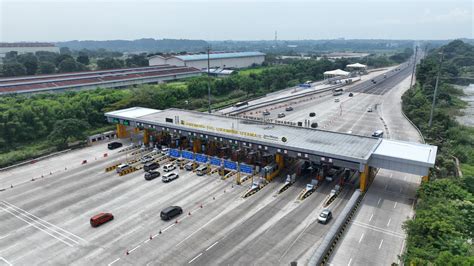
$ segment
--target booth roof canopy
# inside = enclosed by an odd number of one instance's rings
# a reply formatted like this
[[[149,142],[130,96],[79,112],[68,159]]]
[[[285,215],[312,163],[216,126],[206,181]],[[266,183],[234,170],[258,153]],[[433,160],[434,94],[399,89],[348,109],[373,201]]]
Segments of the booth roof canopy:
[[[352,68],[366,68],[367,66],[363,64],[357,63],[353,63],[355,64],[349,64],[345,67]]]
[[[328,71],[324,72],[324,75],[328,75],[343,76],[347,76],[351,73],[342,70],[340,69],[335,69],[337,70]]]

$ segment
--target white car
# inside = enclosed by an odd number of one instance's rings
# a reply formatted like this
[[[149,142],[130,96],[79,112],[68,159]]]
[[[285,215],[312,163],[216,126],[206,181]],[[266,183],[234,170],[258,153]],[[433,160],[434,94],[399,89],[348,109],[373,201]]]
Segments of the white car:
[[[153,159],[151,156],[145,156],[141,158],[140,161],[142,164],[145,164],[154,160]]]
[[[277,116],[278,118],[282,118],[286,116],[284,113],[279,113]]]
[[[173,172],[169,173],[168,173],[162,176],[162,181],[166,183],[176,179],[180,177],[179,176],[177,173]]]
[[[368,107],[367,110],[367,112],[373,112],[373,108],[372,107]]]
[[[176,169],[176,165],[174,164],[170,164],[172,163],[168,164],[167,164],[163,166],[164,173],[165,172],[169,172]]]
[[[318,222],[325,224],[332,218],[332,214],[330,210],[328,209],[324,209],[318,217]]]

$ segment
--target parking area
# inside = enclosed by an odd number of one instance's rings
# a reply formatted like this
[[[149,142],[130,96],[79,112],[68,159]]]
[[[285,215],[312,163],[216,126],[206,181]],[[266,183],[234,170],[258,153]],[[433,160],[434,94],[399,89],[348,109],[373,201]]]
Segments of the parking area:
[[[0,255],[5,261],[14,265],[31,264],[129,264],[164,263],[179,264],[194,263],[203,265],[212,262],[235,263],[248,263],[252,260],[269,261],[276,263],[286,263],[300,259],[313,248],[315,235],[319,240],[332,221],[327,225],[319,224],[316,219],[323,208],[331,208],[335,217],[339,212],[355,187],[349,181],[329,206],[324,206],[332,189],[339,183],[338,179],[321,182],[313,194],[301,200],[299,196],[314,176],[309,173],[298,175],[294,183],[282,193],[278,193],[290,172],[284,171],[275,176],[273,181],[258,189],[256,193],[243,197],[258,177],[242,179],[242,185],[237,185],[235,175],[226,179],[212,166],[211,173],[200,176],[194,171],[179,168],[186,163],[170,157],[166,151],[133,149],[127,145],[112,151],[108,150],[105,142],[90,147],[56,156],[45,161],[41,161],[2,172],[2,180],[8,180],[10,172],[16,182],[26,181],[0,191],[0,217],[2,224],[0,231]],[[160,163],[160,176],[151,180],[145,180],[144,162],[153,160]],[[89,218],[101,212],[112,213],[115,219],[96,228],[91,227]],[[174,205],[182,207],[183,213],[166,222],[160,218],[161,209]],[[120,176],[115,169],[106,172],[106,169],[126,162],[135,162],[136,169]],[[31,177],[39,174],[42,164],[58,168],[51,175],[31,181]],[[179,177],[164,183],[161,178],[166,174],[163,168],[168,163],[177,166],[168,173],[177,173]],[[94,159],[82,164],[85,154]]]

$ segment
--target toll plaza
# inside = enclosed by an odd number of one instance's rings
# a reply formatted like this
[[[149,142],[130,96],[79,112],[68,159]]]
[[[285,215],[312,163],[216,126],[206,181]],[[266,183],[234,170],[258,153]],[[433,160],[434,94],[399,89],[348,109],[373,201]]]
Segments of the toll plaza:
[[[285,166],[285,161],[298,159],[307,161],[318,166],[317,179],[325,176],[327,171],[333,167],[355,170],[359,175],[360,190],[364,192],[374,177],[378,168],[386,169],[423,176],[423,180],[427,180],[429,169],[434,166],[437,150],[437,146],[334,132],[288,125],[265,123],[265,121],[232,117],[178,109],[159,110],[139,107],[133,107],[106,113],[107,122],[117,124],[117,137],[126,138],[134,134],[143,134],[143,144],[164,145],[170,147],[170,156],[187,158],[220,167],[225,174],[225,170],[236,170],[239,177],[242,172],[250,173],[261,172],[263,177],[269,181]]]

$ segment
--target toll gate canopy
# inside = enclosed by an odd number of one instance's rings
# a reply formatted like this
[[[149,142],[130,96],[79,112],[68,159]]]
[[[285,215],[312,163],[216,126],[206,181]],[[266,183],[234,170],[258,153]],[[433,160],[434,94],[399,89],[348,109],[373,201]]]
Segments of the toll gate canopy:
[[[165,131],[177,135],[201,138],[260,150],[270,153],[281,153],[289,156],[332,165],[362,171],[366,165],[373,167],[386,169],[424,176],[428,174],[429,168],[433,167],[435,162],[437,147],[430,145],[363,136],[294,126],[267,123],[263,121],[239,118],[178,109],[159,110],[139,107],[125,109],[109,112],[105,114],[109,122],[146,129],[152,131]]]

